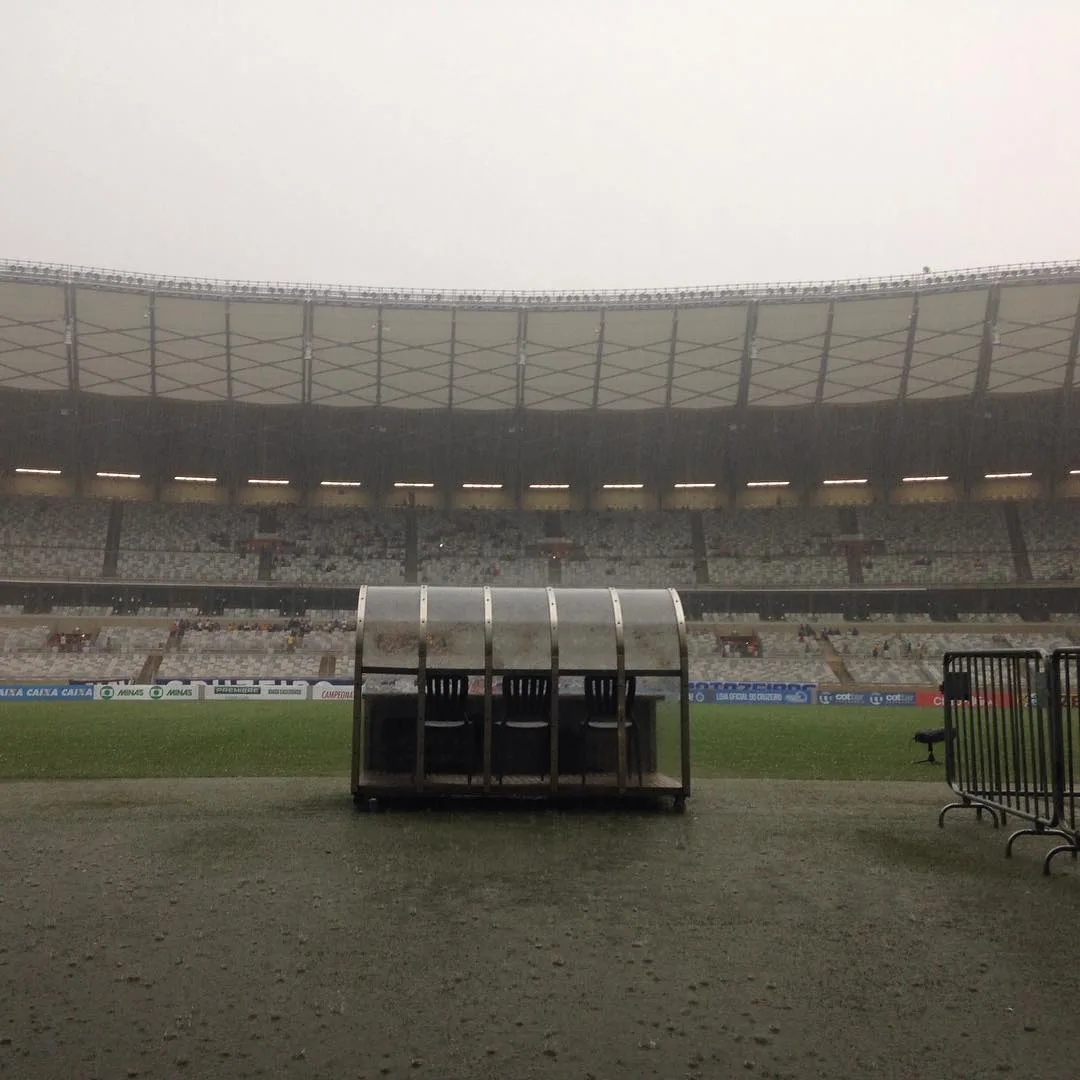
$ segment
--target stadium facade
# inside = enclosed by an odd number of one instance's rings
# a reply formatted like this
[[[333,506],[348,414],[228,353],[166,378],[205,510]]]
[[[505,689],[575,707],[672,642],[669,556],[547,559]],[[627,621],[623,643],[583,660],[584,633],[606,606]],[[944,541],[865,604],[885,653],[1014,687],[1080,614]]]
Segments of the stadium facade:
[[[1042,495],[1059,494],[1080,457],[1075,397],[1080,316],[1080,263],[1043,264],[871,280],[600,293],[465,293],[189,280],[58,266],[0,262],[0,466],[54,463],[82,490],[97,471],[138,471],[159,485],[175,475],[211,473],[233,487],[256,474],[287,478],[305,495],[323,479],[353,479],[376,501],[393,497],[395,480],[432,482],[443,505],[464,481],[499,482],[511,503],[522,504],[531,483],[568,482],[578,505],[595,503],[604,482],[644,483],[654,505],[666,504],[676,482],[717,483],[706,501],[744,498],[746,482],[786,479],[803,499],[834,474],[859,475],[886,495],[906,475],[949,475],[969,495],[987,472],[1034,471]]]
[[[1080,495],[1080,437],[1076,401],[1080,340],[1080,262],[1022,265],[877,279],[615,292],[504,293],[352,288],[291,283],[225,282],[9,261],[0,272],[0,491],[145,500],[276,501],[317,505],[533,508],[706,508],[1008,498],[1059,498]],[[181,476],[214,477],[212,486],[176,481]],[[251,479],[278,480],[277,486],[249,486]],[[101,474],[138,474],[139,481]]]

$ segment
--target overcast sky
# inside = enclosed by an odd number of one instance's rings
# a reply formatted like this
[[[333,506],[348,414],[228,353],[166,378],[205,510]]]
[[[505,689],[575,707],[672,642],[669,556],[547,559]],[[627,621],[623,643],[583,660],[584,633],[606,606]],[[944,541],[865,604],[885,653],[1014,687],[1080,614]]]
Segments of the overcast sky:
[[[0,256],[177,274],[369,285],[530,288],[661,286],[845,277],[1078,256],[1080,246],[1080,0],[453,0],[220,0],[0,0]]]

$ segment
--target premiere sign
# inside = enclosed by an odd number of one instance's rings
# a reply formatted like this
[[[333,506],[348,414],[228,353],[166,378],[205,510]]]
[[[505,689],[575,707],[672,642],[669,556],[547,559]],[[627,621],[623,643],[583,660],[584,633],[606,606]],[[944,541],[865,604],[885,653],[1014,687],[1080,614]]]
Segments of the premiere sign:
[[[216,684],[203,686],[203,700],[228,701],[308,700],[309,688],[308,684]]]

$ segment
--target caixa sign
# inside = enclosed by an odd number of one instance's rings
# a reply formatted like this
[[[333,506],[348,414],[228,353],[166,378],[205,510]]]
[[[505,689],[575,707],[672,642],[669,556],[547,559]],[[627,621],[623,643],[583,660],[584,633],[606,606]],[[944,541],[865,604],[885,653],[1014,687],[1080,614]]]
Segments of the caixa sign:
[[[94,686],[90,684],[9,684],[0,686],[0,700],[85,700],[94,698]]]

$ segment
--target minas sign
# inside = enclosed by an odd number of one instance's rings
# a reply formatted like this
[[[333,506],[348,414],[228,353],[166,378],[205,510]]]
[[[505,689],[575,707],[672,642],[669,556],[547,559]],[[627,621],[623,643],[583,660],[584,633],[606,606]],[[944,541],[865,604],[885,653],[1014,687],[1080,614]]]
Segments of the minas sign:
[[[199,687],[192,685],[103,684],[96,687],[96,696],[98,700],[107,701],[190,701],[199,699]]]

